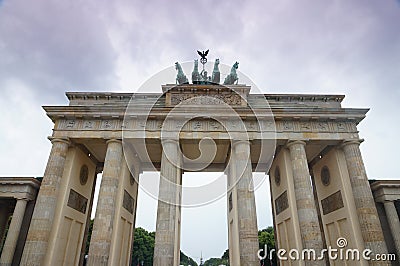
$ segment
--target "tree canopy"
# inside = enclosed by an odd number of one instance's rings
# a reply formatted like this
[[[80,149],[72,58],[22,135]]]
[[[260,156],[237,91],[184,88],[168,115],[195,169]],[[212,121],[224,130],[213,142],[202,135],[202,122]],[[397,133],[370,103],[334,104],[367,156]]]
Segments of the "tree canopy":
[[[155,238],[155,232],[149,232],[139,226],[138,228],[135,228],[133,249],[132,256],[132,266],[139,266],[153,265],[153,258]],[[259,248],[264,250],[266,244],[268,252],[268,256],[270,250],[275,248],[274,231],[272,225],[266,228],[258,231]],[[229,249],[226,249],[220,258],[211,258],[204,262],[203,266],[215,266],[224,265],[229,266]],[[180,254],[180,264],[186,266],[199,266],[191,257],[189,257],[181,251]],[[86,243],[86,255],[89,251],[90,239],[91,235],[93,226],[93,220],[91,220],[90,223],[87,242]],[[276,256],[273,256],[273,265],[276,265]],[[269,259],[266,260],[264,265],[269,265]]]
[[[134,237],[133,249],[132,256],[132,266],[139,266],[137,265],[144,266],[153,266],[153,259],[155,239],[155,232],[150,232],[140,227],[135,228]],[[187,265],[195,266],[199,265],[191,258],[186,255],[181,251],[180,253],[181,265],[189,266]],[[93,226],[93,218],[90,222],[87,241],[86,242],[86,254],[88,254],[90,242]]]
[[[259,248],[264,250],[265,249],[265,245],[267,246],[268,256],[270,250],[275,248],[274,231],[273,227],[271,226],[270,226],[266,228],[258,231],[259,247]],[[215,266],[224,265],[229,266],[229,249],[227,249],[220,258],[211,258],[206,261],[205,260],[204,266]],[[264,261],[264,265],[270,265],[269,256],[267,260]],[[276,257],[274,253],[273,260],[271,260],[275,263],[272,265],[276,265]],[[263,255],[264,253],[260,254]]]

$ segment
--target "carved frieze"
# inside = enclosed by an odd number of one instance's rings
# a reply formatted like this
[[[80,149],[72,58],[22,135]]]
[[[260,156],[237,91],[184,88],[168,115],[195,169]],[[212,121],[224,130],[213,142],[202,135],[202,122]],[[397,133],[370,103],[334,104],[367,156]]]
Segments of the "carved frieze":
[[[76,127],[76,121],[74,120],[67,120],[65,124],[66,126],[66,128],[68,128],[72,129]]]
[[[84,121],[83,125],[83,129],[88,130],[88,129],[92,129],[94,128],[96,123],[94,123],[96,122],[91,120],[88,120]]]
[[[67,205],[68,206],[84,214],[86,213],[88,199],[79,193],[72,189],[70,191],[68,200]]]
[[[324,216],[325,215],[342,208],[344,207],[341,191],[339,190],[333,194],[321,200],[321,203]]]
[[[277,216],[279,214],[288,208],[289,206],[288,200],[287,191],[284,191],[281,195],[276,198],[275,203],[275,210]]]
[[[196,93],[171,93],[171,105],[183,104],[188,105],[214,105],[221,104],[221,100],[227,104],[232,105],[242,105],[242,97],[237,94],[228,93],[214,94],[208,94],[200,95]]]
[[[293,131],[294,128],[293,123],[292,121],[283,121],[283,123],[282,128],[283,126],[283,131]]]
[[[357,132],[356,125],[350,122],[338,122],[334,121],[334,122],[328,121],[330,122],[321,121],[323,122],[317,121],[282,121],[280,120],[275,122],[277,132],[309,132],[322,133],[351,132]]]
[[[115,121],[111,120],[102,120],[101,125],[101,129],[115,129]]]
[[[164,118],[153,118],[146,120],[142,118],[131,118],[124,121],[121,119],[69,119],[61,120],[56,125],[56,130],[80,130],[84,131],[99,130],[103,131],[123,129],[132,130],[145,130],[158,131],[162,129],[173,130],[178,129],[182,131],[222,131],[229,130],[233,131],[238,130],[242,131],[244,125],[247,130],[256,132],[263,128],[264,131],[291,132],[335,133],[357,133],[357,129],[356,124],[352,122],[324,121],[303,121],[279,120],[274,122],[270,121],[247,120],[239,121],[231,121],[227,118],[221,119],[221,123],[213,119],[194,119],[187,121],[177,119],[164,125]]]
[[[330,131],[329,128],[328,122],[315,122],[313,123],[314,127],[314,131],[317,132],[328,132]]]
[[[345,132],[346,130],[346,124],[343,122],[338,122],[334,124],[336,125],[336,128],[335,129],[339,132]]]
[[[123,206],[129,213],[133,214],[135,202],[133,197],[125,190],[124,191],[123,202]]]
[[[303,122],[303,121],[300,122],[295,124],[299,125],[299,130],[304,132],[308,132],[312,131],[311,122],[307,121]]]

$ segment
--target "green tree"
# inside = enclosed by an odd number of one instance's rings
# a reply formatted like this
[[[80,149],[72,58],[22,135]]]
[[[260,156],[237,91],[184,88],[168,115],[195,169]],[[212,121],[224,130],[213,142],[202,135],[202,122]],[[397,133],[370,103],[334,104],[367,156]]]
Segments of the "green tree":
[[[94,219],[91,219],[90,222],[87,236],[85,250],[85,251],[86,256],[89,252],[89,249],[90,243],[93,227],[93,225]]]
[[[186,266],[190,266],[188,265],[194,266],[198,266],[198,264],[191,258],[186,255],[181,251],[180,252],[180,264]]]
[[[134,238],[133,248],[132,261],[132,266],[142,265],[142,261],[145,266],[149,265],[153,265],[154,244],[155,242],[155,232],[149,232],[142,228],[139,227],[135,229]],[[191,258],[186,255],[181,251],[180,255],[181,261],[180,259],[180,264],[187,266],[189,265],[193,266],[197,266],[197,263]]]
[[[266,228],[258,231],[259,244],[259,248],[264,250],[265,253],[265,250],[265,246],[267,246],[267,258],[265,261],[264,265],[270,265],[271,260],[270,259],[270,250],[275,248],[274,230],[272,226],[270,226]],[[276,255],[274,252],[272,255],[272,259],[273,265],[276,265]],[[261,253],[262,256],[264,253]]]
[[[258,231],[259,245],[260,248],[264,248],[266,244],[268,248],[271,249],[275,248],[274,231],[273,227],[271,226],[270,226],[265,229],[261,230]]]
[[[153,265],[153,256],[154,248],[155,236],[154,232],[149,232],[144,229],[140,227],[136,228],[135,227],[134,239],[132,259],[132,265],[136,266],[137,265]]]
[[[264,250],[265,248],[265,244],[267,247],[268,257],[269,258],[264,261],[264,265],[270,265],[269,254],[270,250],[275,248],[274,230],[272,226],[270,226],[266,228],[258,231],[259,247],[259,248]],[[222,264],[229,265],[229,249],[227,249],[222,256],[221,259],[217,259],[213,258],[212,258],[211,262],[210,260],[206,261],[212,264],[206,264],[209,265],[214,265],[214,263],[218,263],[216,265]],[[273,265],[276,265],[276,255],[274,252],[272,259]],[[262,256],[265,253],[261,253]],[[222,259],[226,259],[224,260],[220,260]]]
[[[229,262],[229,249],[226,249],[221,258],[224,259],[228,260]]]
[[[217,258],[212,258],[208,259],[208,260],[204,262],[204,266],[214,266],[225,265],[229,265],[227,261],[225,260],[227,259]]]
[[[204,262],[204,266],[215,266],[224,265],[229,266],[229,249],[228,249],[222,254],[221,258],[211,258]]]
[[[155,239],[155,232],[149,232],[139,226],[138,228],[135,228],[134,237],[133,249],[132,256],[132,266],[142,265],[146,266],[149,265],[149,266],[153,265],[153,259]],[[191,257],[189,257],[181,251],[180,256],[180,264],[187,266],[189,265],[194,266],[199,266]],[[90,243],[93,227],[93,219],[91,219],[89,227],[88,236],[86,240],[86,254],[88,254]],[[229,258],[222,261],[229,262]],[[230,265],[223,262],[219,264]],[[228,249],[223,256],[227,253],[229,257]],[[214,265],[213,263],[209,265]]]

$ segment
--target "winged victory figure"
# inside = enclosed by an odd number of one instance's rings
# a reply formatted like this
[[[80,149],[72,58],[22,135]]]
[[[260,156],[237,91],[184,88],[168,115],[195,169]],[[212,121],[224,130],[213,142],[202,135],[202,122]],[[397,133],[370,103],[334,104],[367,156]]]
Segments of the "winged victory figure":
[[[209,49],[205,51],[200,52],[202,51],[197,50],[198,54],[200,55],[202,59],[206,59],[207,54],[208,56]]]

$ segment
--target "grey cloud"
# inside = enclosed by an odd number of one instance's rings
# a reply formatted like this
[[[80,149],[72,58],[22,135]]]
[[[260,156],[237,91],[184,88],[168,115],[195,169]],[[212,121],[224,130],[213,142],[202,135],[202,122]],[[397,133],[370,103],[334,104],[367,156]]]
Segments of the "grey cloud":
[[[362,146],[363,154],[370,178],[394,178],[396,173],[397,155],[398,110],[400,74],[400,1],[355,0],[351,1],[238,1],[130,1],[34,1],[0,1],[0,90],[8,96],[13,94],[11,84],[23,84],[31,89],[33,99],[23,99],[30,104],[24,111],[44,103],[65,104],[64,90],[105,90],[112,91],[130,88],[119,88],[118,60],[125,58],[132,62],[134,69],[129,75],[142,82],[152,74],[177,61],[190,61],[197,57],[196,49],[210,49],[210,60],[219,57],[222,63],[230,65],[237,59],[240,63],[240,70],[254,80],[265,93],[337,93],[346,94],[345,107],[371,107],[371,111],[360,126],[361,136],[367,139]],[[0,140],[16,144],[2,146],[14,150],[0,155],[4,158],[9,154],[20,156],[19,150],[29,149],[36,150],[40,145],[32,138],[21,146],[11,131],[6,134],[0,132]],[[14,133],[24,127],[19,125],[35,119],[41,122],[32,124],[48,126],[46,117],[35,112],[36,117],[21,118],[17,111],[2,114],[9,116],[4,121],[15,121]],[[185,237],[189,254],[194,255],[200,245]],[[17,101],[2,100],[2,110],[12,110]],[[7,173],[21,169],[3,164],[0,168],[7,169]],[[269,203],[257,201],[261,210],[268,210]],[[196,225],[185,224],[186,228],[184,233],[196,230]],[[44,162],[48,159],[46,152],[35,159]],[[29,123],[29,128],[33,130],[35,126]],[[219,245],[225,245],[225,238]],[[33,161],[28,166],[35,167]],[[17,95],[23,98],[24,92]]]
[[[99,89],[110,86],[115,78],[113,72],[115,56],[103,23],[96,15],[96,11],[83,3],[51,1],[37,1],[30,3],[23,1],[6,1],[0,9],[0,36],[4,36],[0,40],[0,57],[6,59],[0,61],[0,79],[17,79],[24,82],[43,98],[62,95],[66,89]]]

